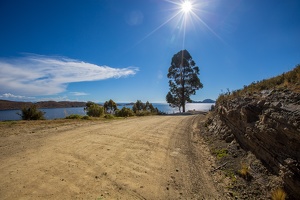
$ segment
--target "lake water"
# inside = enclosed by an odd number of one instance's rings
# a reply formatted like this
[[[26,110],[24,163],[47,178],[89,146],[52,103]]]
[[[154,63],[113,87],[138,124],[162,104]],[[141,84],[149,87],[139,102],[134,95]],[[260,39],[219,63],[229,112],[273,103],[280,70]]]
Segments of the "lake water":
[[[71,108],[59,108],[39,109],[43,112],[45,112],[45,115],[44,115],[46,119],[53,119],[64,118],[72,114],[86,115],[86,112],[84,111],[84,107],[79,107],[73,108],[75,107]],[[0,121],[11,120],[21,120],[21,117],[16,113],[21,113],[21,110],[0,110]],[[190,110],[203,111],[208,111],[214,103],[189,103],[191,104],[186,104],[186,111]],[[166,103],[153,103],[153,106],[158,108],[161,111],[168,114],[175,113],[179,112],[177,108],[173,108],[171,107]],[[133,106],[125,106],[125,104],[122,105],[117,107],[119,108],[120,110],[123,106],[131,108]]]

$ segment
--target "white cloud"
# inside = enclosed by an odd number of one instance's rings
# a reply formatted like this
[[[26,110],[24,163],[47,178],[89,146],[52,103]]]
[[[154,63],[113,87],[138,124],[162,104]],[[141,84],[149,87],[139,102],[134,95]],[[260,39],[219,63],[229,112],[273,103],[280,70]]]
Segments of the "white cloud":
[[[9,93],[5,93],[1,95],[0,94],[0,98],[5,99],[13,99],[24,100],[35,99],[35,97],[30,97],[18,95],[16,95]]]
[[[81,96],[90,95],[88,93],[82,92],[70,92],[72,95],[77,96]]]
[[[66,90],[68,83],[88,81],[92,81],[103,80],[113,78],[127,77],[127,76],[137,74],[138,68],[131,67],[123,68],[114,68],[107,66],[101,66],[77,60],[61,57],[55,57],[36,55],[26,55],[28,56],[14,59],[0,59],[0,93],[11,93],[23,95],[37,96],[58,94]]]
[[[36,100],[37,102],[42,101],[58,101],[56,102],[63,101],[74,101],[72,98],[72,100],[68,98],[69,97],[65,95],[63,96],[50,97],[46,97],[40,98]]]

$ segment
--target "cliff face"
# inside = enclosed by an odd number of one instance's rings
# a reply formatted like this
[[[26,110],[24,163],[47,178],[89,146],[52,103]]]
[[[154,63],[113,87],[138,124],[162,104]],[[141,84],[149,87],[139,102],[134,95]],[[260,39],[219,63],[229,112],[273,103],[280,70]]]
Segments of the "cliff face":
[[[222,102],[218,102],[216,106],[217,117],[213,120],[220,120],[223,127],[213,127],[220,130],[226,140],[232,140],[234,137],[244,149],[250,151],[256,155],[273,173],[281,176],[285,187],[289,194],[295,198],[300,197],[300,109],[300,94],[289,90],[266,90],[259,93],[248,95],[242,97],[230,98]]]

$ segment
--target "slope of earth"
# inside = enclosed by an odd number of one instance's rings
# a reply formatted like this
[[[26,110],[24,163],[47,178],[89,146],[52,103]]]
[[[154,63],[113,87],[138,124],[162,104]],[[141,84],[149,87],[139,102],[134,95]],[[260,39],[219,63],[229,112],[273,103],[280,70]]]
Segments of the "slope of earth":
[[[204,120],[204,115],[190,115],[188,116],[156,116],[107,121],[78,120],[70,120],[6,122],[0,123],[0,199],[132,199],[227,199],[216,185],[209,172],[215,167],[214,158],[210,155],[207,145],[199,135],[199,123]]]

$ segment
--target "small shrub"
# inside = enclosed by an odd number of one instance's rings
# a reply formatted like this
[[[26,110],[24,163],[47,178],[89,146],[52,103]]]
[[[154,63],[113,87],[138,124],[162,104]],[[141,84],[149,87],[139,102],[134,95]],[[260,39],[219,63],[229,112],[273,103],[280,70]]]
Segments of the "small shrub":
[[[241,164],[241,168],[242,169],[238,170],[238,172],[240,175],[242,177],[247,180],[250,180],[251,179],[251,175],[250,175],[248,166],[245,164]]]
[[[106,114],[104,117],[104,118],[109,119],[114,119],[114,116],[110,114]]]
[[[116,110],[115,115],[118,117],[127,117],[134,116],[134,115],[133,111],[129,108],[124,107],[120,110]]]
[[[22,117],[22,120],[43,120],[45,119],[44,116],[45,113],[39,110],[36,106],[37,105],[32,105],[28,108],[24,108],[20,111],[22,111],[21,115],[20,113],[16,113]]]
[[[214,152],[216,155],[218,159],[220,159],[224,157],[228,156],[228,150],[226,149],[218,149],[220,150],[215,150]]]
[[[150,111],[142,110],[144,111],[140,111],[136,113],[136,116],[148,116],[152,114]]]
[[[82,119],[87,120],[91,119],[90,118],[90,117],[86,115],[82,117]]]
[[[77,114],[72,114],[68,116],[67,115],[66,119],[80,119],[83,117],[81,115]]]
[[[283,189],[281,188],[277,188],[279,189],[274,190],[271,195],[272,199],[273,200],[285,200],[287,195]]]
[[[215,105],[211,105],[211,107],[209,111],[214,111],[215,109]]]
[[[96,104],[93,104],[88,107],[87,108],[87,115],[93,117],[101,117],[104,113],[104,108]]]

